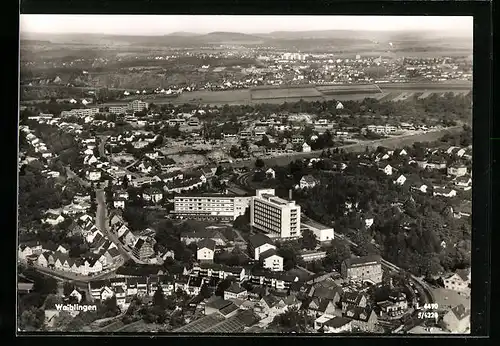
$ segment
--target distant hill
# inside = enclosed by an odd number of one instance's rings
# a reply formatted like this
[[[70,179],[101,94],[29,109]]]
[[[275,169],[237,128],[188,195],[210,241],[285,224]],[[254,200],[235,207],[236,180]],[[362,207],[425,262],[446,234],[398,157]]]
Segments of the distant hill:
[[[196,33],[180,31],[178,32],[174,32],[166,35],[164,35],[168,37],[168,36],[185,37],[191,37],[200,36],[200,34]]]
[[[277,31],[269,33],[248,34],[236,32],[213,32],[206,34],[201,34],[180,31],[164,35],[155,35],[143,36],[71,33],[61,34],[27,33],[21,33],[21,41],[30,40],[25,43],[32,41],[49,41],[55,44],[84,44],[102,46],[147,46],[195,47],[205,45],[235,44],[248,45],[266,44],[283,49],[293,49],[306,50],[323,48],[345,51],[348,47],[361,51],[373,51],[384,50],[389,47],[389,43],[393,43],[393,48],[399,50],[432,48],[437,47],[472,50],[472,37],[463,37],[456,33],[452,36],[436,32],[424,31],[366,31],[344,30],[325,30],[323,31]]]
[[[234,32],[212,32],[205,35],[198,37],[204,41],[216,41],[225,42],[236,41],[241,42],[246,41],[250,42],[263,41],[263,38],[258,36],[240,33]]]

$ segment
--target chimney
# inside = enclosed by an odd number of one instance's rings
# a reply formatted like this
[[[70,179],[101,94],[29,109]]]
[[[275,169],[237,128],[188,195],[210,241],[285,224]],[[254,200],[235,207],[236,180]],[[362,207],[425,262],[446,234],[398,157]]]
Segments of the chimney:
[[[289,189],[289,200],[292,201],[292,189]]]

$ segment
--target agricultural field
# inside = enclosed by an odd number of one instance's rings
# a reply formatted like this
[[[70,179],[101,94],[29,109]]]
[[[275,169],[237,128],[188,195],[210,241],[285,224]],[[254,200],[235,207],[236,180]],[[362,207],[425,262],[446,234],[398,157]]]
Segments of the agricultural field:
[[[393,89],[402,90],[412,90],[416,91],[437,90],[447,91],[458,90],[472,90],[472,84],[469,82],[458,82],[454,83],[391,83],[377,84],[383,90],[395,90]]]
[[[251,90],[251,95],[252,99],[264,99],[287,98],[298,98],[321,97],[322,93],[313,87],[307,87],[303,88],[283,88],[261,89]]]
[[[316,89],[324,94],[348,92],[353,93],[370,93],[373,91],[380,92],[376,86],[372,84],[355,84],[351,85],[325,85],[317,86]]]
[[[282,104],[286,102],[291,103],[296,102],[300,102],[298,101],[303,100],[309,102],[320,101],[320,102],[325,100],[325,97],[321,96],[304,96],[300,97],[288,97],[274,98],[270,98],[252,99],[252,104],[258,104],[262,103],[271,104]]]
[[[219,104],[230,104],[235,102],[239,102],[240,104],[244,104],[250,102],[250,94],[249,90],[229,90],[225,91],[196,91],[179,95],[179,97],[170,100],[170,102],[175,103],[183,104],[184,103]]]

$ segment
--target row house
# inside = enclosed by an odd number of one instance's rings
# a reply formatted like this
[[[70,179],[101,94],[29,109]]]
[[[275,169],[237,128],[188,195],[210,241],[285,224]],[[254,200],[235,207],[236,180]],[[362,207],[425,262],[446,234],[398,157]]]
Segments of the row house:
[[[244,267],[230,267],[218,264],[205,262],[204,263],[194,264],[191,275],[206,278],[217,278],[222,280],[230,277],[237,280],[237,281],[242,282],[246,277],[246,273]]]
[[[434,186],[433,189],[433,196],[441,196],[449,198],[454,197],[457,195],[457,191],[453,189],[445,187],[438,186]]]
[[[301,309],[306,311],[308,315],[316,318],[322,316],[327,316],[331,318],[335,316],[341,316],[341,312],[337,308],[335,303],[333,300],[326,298],[322,298],[312,297],[314,298],[309,298],[305,300],[302,304]]]
[[[35,255],[39,255],[41,254],[43,250],[42,245],[38,242],[27,242],[29,243],[20,244],[18,248],[18,258],[23,261],[26,261],[29,256]]]
[[[162,175],[161,180],[162,178],[163,182],[168,183],[174,182],[176,180],[183,180],[184,178],[184,174],[180,171],[171,171],[173,172],[168,172]]]
[[[161,181],[161,179],[157,176],[152,176],[154,177],[145,176],[147,177],[142,177],[136,178],[131,181],[132,186],[136,187],[140,187],[144,185],[150,184]]]
[[[198,177],[194,177],[186,180],[176,180],[172,182],[166,184],[164,188],[166,192],[171,193],[173,192],[180,193],[184,191],[188,191],[201,187],[204,183],[202,179]]]
[[[278,273],[268,272],[261,272],[263,273],[257,272],[252,272],[249,276],[249,280],[251,284],[261,285],[266,286],[280,290],[285,290],[290,288],[293,283],[299,282],[299,278],[296,276]]]

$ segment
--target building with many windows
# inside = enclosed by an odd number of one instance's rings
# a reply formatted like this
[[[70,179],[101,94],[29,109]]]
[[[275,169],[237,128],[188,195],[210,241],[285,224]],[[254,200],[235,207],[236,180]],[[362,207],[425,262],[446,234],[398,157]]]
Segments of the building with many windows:
[[[61,118],[70,117],[74,116],[75,117],[80,117],[95,116],[98,112],[99,114],[99,108],[82,108],[78,109],[74,109],[67,111],[62,111],[61,114]]]
[[[174,197],[174,209],[172,213],[179,218],[184,218],[202,220],[215,220],[234,221],[239,215],[244,215],[250,203],[251,197],[245,197],[223,194],[205,194],[193,196],[183,195]]]
[[[127,107],[125,106],[110,106],[109,108],[109,112],[112,114],[125,114],[127,109]]]
[[[134,100],[127,105],[127,109],[132,111],[135,112],[140,112],[144,110],[147,110],[149,105],[147,104],[149,103],[139,100]]]
[[[376,284],[382,282],[382,277],[383,273],[381,265],[381,260],[380,256],[373,256],[367,256],[356,258],[351,258],[346,260],[342,262],[341,269],[341,273],[343,278],[353,281],[370,281]]]
[[[292,238],[297,238],[301,236],[300,218],[301,214],[301,210],[300,206],[290,199],[286,200],[276,196],[274,189],[261,189],[256,191],[256,196],[252,197],[250,213],[250,221],[252,227],[266,233],[269,237]]]

